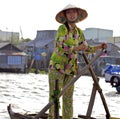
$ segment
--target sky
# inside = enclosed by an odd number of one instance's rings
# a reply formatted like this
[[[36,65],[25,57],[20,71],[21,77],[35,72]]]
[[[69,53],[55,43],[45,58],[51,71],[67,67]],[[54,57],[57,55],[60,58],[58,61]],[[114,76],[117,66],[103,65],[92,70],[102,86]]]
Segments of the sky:
[[[75,5],[86,10],[88,13],[88,17],[84,20],[78,23],[77,22],[77,26],[84,30],[87,28],[99,28],[113,30],[113,36],[120,36],[120,16],[119,14],[120,10],[120,6],[119,2],[120,0],[0,0],[0,30],[5,31],[12,32],[19,32],[21,37],[26,38],[34,39],[36,36],[38,30],[57,30],[60,24],[55,20],[55,17],[57,13],[63,9],[66,5],[71,4]]]

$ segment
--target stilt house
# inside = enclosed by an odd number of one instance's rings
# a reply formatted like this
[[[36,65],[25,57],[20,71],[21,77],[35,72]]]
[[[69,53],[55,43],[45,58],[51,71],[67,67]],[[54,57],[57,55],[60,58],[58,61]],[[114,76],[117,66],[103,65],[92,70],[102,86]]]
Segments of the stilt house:
[[[31,66],[37,69],[43,70],[47,70],[48,68],[50,58],[52,53],[54,49],[54,41],[56,33],[56,30],[40,30],[42,31],[37,31],[37,34],[35,40],[31,41],[30,42],[26,44],[26,46],[28,54],[30,54],[29,57],[31,54],[32,58],[33,59],[29,58],[31,61],[29,65],[32,65],[31,62],[33,63],[33,66]],[[34,59],[34,64],[33,62]]]
[[[17,72],[25,72],[26,68],[27,61],[27,57],[26,53],[25,53],[19,49],[15,46],[11,44],[7,44],[7,45],[1,47],[0,50],[0,70],[2,71]]]

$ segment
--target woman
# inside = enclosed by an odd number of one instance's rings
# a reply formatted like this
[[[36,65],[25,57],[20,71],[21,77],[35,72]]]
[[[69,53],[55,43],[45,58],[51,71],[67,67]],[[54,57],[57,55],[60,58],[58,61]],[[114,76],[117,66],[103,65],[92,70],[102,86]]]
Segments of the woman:
[[[103,48],[104,50],[107,46],[106,44],[102,44],[94,47],[95,46],[89,46],[85,40],[82,30],[76,26],[76,22],[77,23],[83,20],[87,17],[87,13],[85,10],[72,5],[68,5],[61,11],[56,15],[56,19],[59,23],[63,24],[59,26],[59,27],[56,35],[54,49],[55,49],[51,57],[49,69],[49,92],[50,90],[49,97],[50,95],[49,99],[50,101],[53,100],[53,96],[55,84],[55,80],[58,80],[59,85],[59,89],[63,88],[77,73],[77,52],[80,51],[86,51],[90,53],[93,53],[99,49]],[[62,115],[62,119],[73,119],[73,96],[74,86],[71,86],[64,94],[62,98],[63,98]],[[49,111],[49,119],[54,119],[54,107],[51,107]]]

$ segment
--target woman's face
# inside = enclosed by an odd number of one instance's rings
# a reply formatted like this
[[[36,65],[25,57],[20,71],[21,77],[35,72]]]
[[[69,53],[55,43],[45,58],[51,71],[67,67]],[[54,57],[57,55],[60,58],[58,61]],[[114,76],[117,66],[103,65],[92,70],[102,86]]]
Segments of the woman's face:
[[[77,9],[68,9],[70,10],[66,10],[65,14],[67,19],[69,20],[67,21],[74,22],[78,17],[78,13]]]

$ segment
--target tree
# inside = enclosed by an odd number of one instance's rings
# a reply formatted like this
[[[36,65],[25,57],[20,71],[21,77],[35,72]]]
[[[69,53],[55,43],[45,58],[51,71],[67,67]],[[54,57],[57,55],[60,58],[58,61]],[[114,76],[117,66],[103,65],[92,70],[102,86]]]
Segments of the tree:
[[[29,38],[25,38],[27,39],[22,38],[22,40],[21,38],[22,42],[27,42],[32,40]]]

